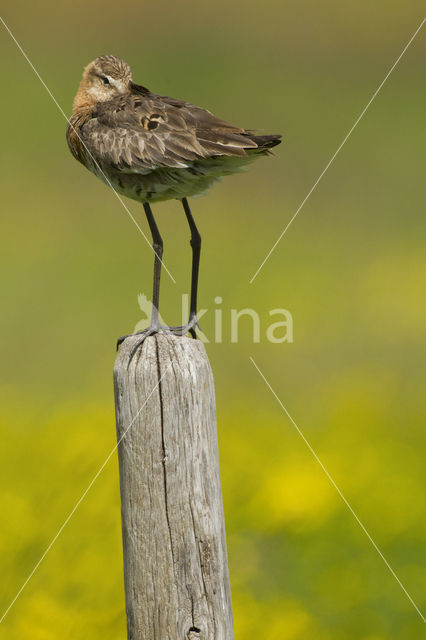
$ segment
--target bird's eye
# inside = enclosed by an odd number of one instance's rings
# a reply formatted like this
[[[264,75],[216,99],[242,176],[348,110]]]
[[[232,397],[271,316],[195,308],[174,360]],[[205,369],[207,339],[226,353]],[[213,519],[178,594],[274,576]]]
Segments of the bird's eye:
[[[108,78],[106,77],[102,77],[102,80],[105,85],[111,84],[110,83],[110,82]]]

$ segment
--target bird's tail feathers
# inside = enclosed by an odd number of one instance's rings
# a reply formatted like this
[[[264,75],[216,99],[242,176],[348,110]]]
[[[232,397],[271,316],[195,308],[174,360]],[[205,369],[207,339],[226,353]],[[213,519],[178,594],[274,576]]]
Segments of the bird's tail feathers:
[[[254,135],[250,134],[248,137],[258,145],[258,149],[269,149],[281,143],[282,141],[282,137],[280,134],[272,135]]]

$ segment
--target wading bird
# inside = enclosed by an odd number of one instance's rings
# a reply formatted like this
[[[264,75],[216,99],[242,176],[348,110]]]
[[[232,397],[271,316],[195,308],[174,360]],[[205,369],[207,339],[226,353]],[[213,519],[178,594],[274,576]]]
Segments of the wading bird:
[[[234,126],[218,118],[208,111],[184,101],[155,94],[144,87],[133,82],[130,66],[117,56],[100,56],[86,67],[73,104],[73,112],[67,127],[67,139],[70,150],[76,159],[117,192],[142,203],[151,232],[154,252],[153,305],[150,326],[142,332],[132,351],[132,355],[147,336],[162,331],[182,336],[188,332],[195,338],[197,322],[197,295],[201,240],[186,198],[206,193],[212,184],[223,176],[235,173],[261,155],[270,154],[270,149],[281,142],[281,135],[256,135],[253,131]],[[191,233],[192,269],[189,319],[186,325],[175,327],[161,326],[159,316],[159,295],[163,242],[149,204],[170,199],[181,200]],[[119,344],[128,336],[119,339]]]

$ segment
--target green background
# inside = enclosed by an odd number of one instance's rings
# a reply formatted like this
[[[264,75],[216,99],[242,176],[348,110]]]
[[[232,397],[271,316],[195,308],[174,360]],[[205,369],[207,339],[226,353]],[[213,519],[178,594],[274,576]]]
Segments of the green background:
[[[285,135],[275,158],[262,159],[246,173],[224,180],[208,197],[191,202],[203,239],[200,306],[209,309],[202,322],[205,335],[214,335],[214,308],[223,308],[224,341],[206,346],[215,373],[221,467],[237,640],[418,640],[424,632],[424,623],[249,360],[255,360],[418,606],[424,610],[426,597],[424,481],[426,355],[424,157],[424,83],[425,31],[419,34],[253,284],[249,280],[424,17],[421,3],[278,1],[158,2],[17,2],[4,10],[2,15],[68,116],[83,67],[94,57],[111,52],[129,61],[136,80],[156,92],[188,99],[239,125]],[[0,24],[1,78],[1,353],[0,554],[1,558],[0,609],[4,612],[115,444],[112,374],[115,338],[132,329],[142,317],[136,295],[151,292],[152,252],[110,190],[70,157],[65,140],[65,120],[4,28]],[[114,455],[0,626],[0,637],[9,640],[125,639],[118,472]],[[188,290],[190,259],[187,229],[180,204],[168,201],[155,207],[165,242],[165,261],[178,283],[163,277],[162,310],[168,322],[180,321],[180,295]],[[294,319],[294,343],[275,345],[265,340],[269,309],[288,308]],[[230,344],[230,309],[254,308],[261,317],[262,342],[253,344],[249,320],[242,321],[239,343]],[[142,207],[129,199],[126,203],[147,233]]]

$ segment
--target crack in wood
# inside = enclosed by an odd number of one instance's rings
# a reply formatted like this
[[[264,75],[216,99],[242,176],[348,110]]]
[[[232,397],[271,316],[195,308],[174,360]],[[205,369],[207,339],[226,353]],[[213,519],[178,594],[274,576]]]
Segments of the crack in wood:
[[[165,511],[170,541],[171,553],[173,561],[173,566],[175,566],[173,543],[172,535],[169,516],[168,501],[167,473],[166,468],[166,460],[167,456],[166,452],[164,432],[164,412],[162,392],[162,387],[161,370],[159,348],[157,337],[155,337],[156,360],[157,364],[158,388],[159,392],[160,414],[161,441],[162,445],[162,457],[163,477],[164,489]]]

